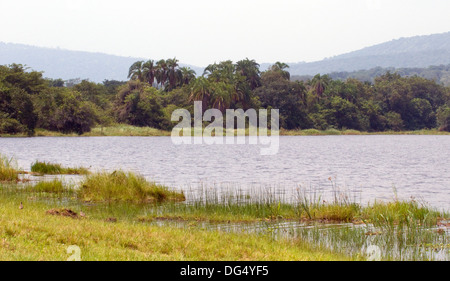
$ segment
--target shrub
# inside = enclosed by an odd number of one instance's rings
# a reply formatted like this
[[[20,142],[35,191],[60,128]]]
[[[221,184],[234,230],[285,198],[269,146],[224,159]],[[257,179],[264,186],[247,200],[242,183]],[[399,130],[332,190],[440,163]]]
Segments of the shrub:
[[[437,112],[437,120],[439,127],[440,130],[442,131],[446,131],[450,132],[450,107],[447,106],[443,107],[440,107]]]
[[[21,133],[25,132],[25,128],[20,122],[15,119],[9,118],[3,118],[5,119],[0,119],[0,133],[5,134],[14,134]]]

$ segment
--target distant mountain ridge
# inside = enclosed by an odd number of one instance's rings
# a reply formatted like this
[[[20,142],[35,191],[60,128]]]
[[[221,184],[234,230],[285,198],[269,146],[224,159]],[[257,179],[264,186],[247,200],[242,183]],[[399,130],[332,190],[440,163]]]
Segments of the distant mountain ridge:
[[[38,47],[20,44],[6,43],[0,42],[0,65],[10,64],[14,63],[26,65],[32,69],[38,71],[44,71],[44,77],[56,79],[60,78],[66,80],[77,78],[84,79],[88,79],[95,82],[101,82],[105,80],[114,80],[123,81],[127,80],[128,72],[131,65],[137,61],[147,59],[134,57],[127,57],[98,53],[79,51],[73,51],[61,49]],[[202,74],[204,68],[201,68],[185,64],[180,64],[180,66],[188,66],[195,70],[198,74]]]
[[[335,72],[347,72],[372,69],[377,67],[390,68],[388,67],[401,68],[419,68],[428,67],[434,65],[445,65],[450,63],[450,32],[405,38],[402,38],[369,47],[356,51],[340,55],[320,61],[308,63],[298,63],[290,64],[290,69],[291,75],[306,75],[325,74]]]
[[[289,63],[291,75],[305,75],[326,74],[336,72],[350,72],[373,69],[378,67],[387,68],[425,68],[431,66],[445,65],[450,64],[450,32],[398,39],[319,61],[308,63]],[[65,80],[77,78],[86,79],[96,82],[101,82],[105,80],[127,80],[128,69],[134,62],[145,59],[140,58],[119,56],[97,53],[30,46],[21,44],[5,43],[0,43],[0,65],[15,63],[25,64],[33,70],[44,71],[44,76],[50,78],[61,78]],[[180,63],[181,66],[188,66],[195,70],[198,76],[202,74],[204,68]],[[271,63],[261,63],[261,70],[267,69]]]

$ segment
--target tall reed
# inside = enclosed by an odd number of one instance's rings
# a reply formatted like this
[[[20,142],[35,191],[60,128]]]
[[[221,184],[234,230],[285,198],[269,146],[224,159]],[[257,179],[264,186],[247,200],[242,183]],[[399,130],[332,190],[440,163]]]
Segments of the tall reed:
[[[18,171],[17,170],[17,166],[13,158],[9,158],[5,156],[0,154],[0,182],[15,182],[19,181]]]

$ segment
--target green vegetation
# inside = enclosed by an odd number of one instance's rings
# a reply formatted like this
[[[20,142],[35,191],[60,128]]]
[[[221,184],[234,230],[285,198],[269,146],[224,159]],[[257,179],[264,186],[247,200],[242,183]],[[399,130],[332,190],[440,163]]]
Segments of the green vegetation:
[[[29,184],[24,187],[24,191],[28,192],[47,193],[61,195],[69,195],[73,193],[74,191],[73,189],[66,186],[64,184],[61,180],[57,179],[55,179],[51,181],[41,181],[36,184],[32,185],[33,184]]]
[[[169,200],[182,201],[186,199],[183,194],[168,190],[166,187],[152,183],[147,182],[145,178],[130,172],[116,171],[112,173],[100,172],[87,176],[82,183],[78,193],[81,200],[86,201],[108,201],[106,202],[117,201],[146,202],[161,202]]]
[[[280,197],[273,194],[271,190],[253,190],[249,192],[235,191],[222,191],[205,189],[193,199],[183,204],[172,203],[164,204],[153,210],[148,210],[142,220],[204,221],[209,222],[250,222],[273,221],[291,221],[341,223],[368,223],[380,226],[386,223],[379,218],[388,219],[393,225],[402,225],[407,221],[428,227],[435,226],[445,215],[425,206],[421,206],[415,201],[405,202],[377,202],[365,206],[349,201],[344,194],[337,194],[335,199],[328,201],[323,200],[322,196],[302,190],[298,190],[296,199]]]
[[[13,161],[15,161],[11,158],[7,158],[7,157],[0,154],[0,182],[11,182],[15,181],[15,182],[19,181],[18,173],[17,168]]]
[[[419,76],[403,77],[396,73],[381,73],[371,82],[364,82],[351,78],[344,81],[334,80],[328,75],[317,75],[304,81],[291,81],[288,65],[278,62],[262,73],[254,60],[245,59],[237,62],[226,61],[209,65],[199,78],[190,68],[180,68],[176,59],[136,62],[129,69],[130,82],[109,81],[99,84],[85,81],[75,84],[68,81],[43,79],[41,72],[29,71],[20,65],[0,66],[0,132],[1,136],[66,135],[106,136],[110,135],[129,136],[167,135],[177,123],[171,121],[171,114],[175,109],[186,108],[193,114],[193,101],[202,101],[204,110],[214,108],[221,110],[242,108],[267,109],[280,109],[280,125],[284,131],[316,130],[328,132],[341,131],[378,133],[395,131],[438,130],[449,131],[450,88]],[[144,128],[138,131],[135,127]]]
[[[365,206],[349,200],[350,195],[343,193],[332,183],[332,195],[329,200],[313,190],[298,189],[294,196],[276,192],[270,188],[243,190],[237,188],[223,189],[202,187],[188,192],[188,196],[148,181],[143,177],[130,172],[116,171],[89,174],[77,185],[68,185],[62,178],[34,183],[19,184],[15,181],[0,186],[0,259],[15,260],[64,260],[68,258],[65,250],[70,245],[81,247],[83,260],[319,260],[359,260],[367,257],[367,248],[373,244],[381,249],[381,258],[385,260],[425,260],[434,259],[429,249],[447,252],[449,242],[445,230],[448,226],[447,213],[437,211],[414,200],[408,201],[376,202]]]
[[[427,227],[432,227],[436,225],[442,216],[439,212],[431,210],[421,205],[417,201],[406,202],[394,201],[396,202],[384,203],[376,202],[363,210],[362,217],[377,227],[388,226],[392,228],[395,224],[401,226],[406,225],[415,224]]]
[[[65,168],[58,164],[37,161],[31,165],[31,172],[36,173],[48,175],[62,175],[64,174],[69,175],[84,175],[89,174],[89,173],[88,169],[80,167],[78,168]]]
[[[445,225],[445,214],[411,201],[378,202],[364,206],[348,202],[337,193],[336,201],[324,202],[319,195],[304,195],[289,203],[280,203],[283,198],[266,190],[254,191],[250,194],[209,192],[199,196],[186,203],[164,202],[166,203],[102,202],[86,204],[78,200],[55,180],[36,188],[0,187],[0,234],[3,250],[0,254],[0,259],[17,260],[64,260],[68,258],[65,250],[70,244],[82,248],[82,260],[274,260],[358,260],[367,257],[366,247],[374,245],[380,248],[383,260],[432,260],[428,249],[445,251],[450,244],[444,231],[439,231],[438,225]],[[61,197],[48,196],[49,194],[65,194]],[[24,206],[23,211],[18,207],[22,201]]]
[[[168,131],[165,131],[149,127],[139,127],[130,125],[122,124],[118,124],[116,125],[112,125],[105,127],[95,127],[88,133],[83,134],[83,136],[169,136],[172,134]]]
[[[270,238],[253,234],[243,234],[227,233],[220,231],[206,231],[194,227],[188,228],[179,228],[172,226],[158,226],[130,221],[119,221],[114,223],[90,216],[84,217],[71,211],[59,212],[54,209],[59,203],[31,201],[17,195],[7,195],[0,192],[0,260],[52,260],[66,261],[70,256],[67,252],[67,248],[71,245],[75,245],[81,248],[81,260],[86,261],[122,260],[195,261],[231,261],[235,260],[250,261],[347,260],[352,259],[345,255],[334,254],[329,251],[314,249],[298,240],[274,240]],[[20,210],[18,206],[23,201],[24,209]]]
[[[345,81],[350,78],[352,79],[356,79],[360,81],[373,83],[377,77],[381,76],[388,72],[401,74],[399,75],[403,76],[412,77],[416,76],[431,80],[437,81],[437,83],[446,86],[450,86],[450,64],[445,65],[434,66],[419,68],[415,67],[407,68],[397,68],[391,67],[385,68],[381,67],[377,67],[366,70],[361,70],[349,72],[332,72],[328,74],[333,80],[338,80]],[[301,81],[305,81],[309,80],[313,78],[313,76],[307,75],[297,75],[292,77],[293,80]]]

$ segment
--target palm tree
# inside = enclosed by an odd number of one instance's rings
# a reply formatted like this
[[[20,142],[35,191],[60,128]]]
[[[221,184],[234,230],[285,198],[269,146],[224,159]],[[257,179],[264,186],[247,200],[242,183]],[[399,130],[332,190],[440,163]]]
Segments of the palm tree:
[[[290,80],[290,74],[286,69],[290,68],[288,67],[290,66],[285,63],[279,62],[276,62],[275,64],[271,66],[271,70],[277,72],[279,72],[286,80]]]
[[[138,80],[142,82],[143,80],[143,67],[144,61],[136,61],[129,69],[129,71],[128,78],[132,80]]]
[[[177,84],[179,76],[179,74],[177,70],[178,65],[178,61],[175,57],[174,59],[168,59],[166,62],[168,70],[167,69],[167,74],[169,85],[169,90],[175,88]]]
[[[252,90],[253,90],[258,87],[261,86],[261,79],[260,75],[261,73],[259,69],[260,65],[254,60],[250,60],[247,58],[245,59],[237,62],[236,65],[236,72],[245,77],[251,89]]]
[[[210,81],[215,82],[224,81],[222,82],[232,83],[234,79],[236,68],[232,61],[228,60],[229,61],[224,61],[217,64],[218,63],[211,64],[206,67],[204,71],[203,76],[207,76]]]
[[[215,62],[214,64],[211,64],[206,67],[202,75],[203,76],[208,76],[215,72],[217,70],[218,66]]]
[[[188,85],[196,76],[196,72],[190,68],[188,67],[182,67],[180,68],[181,76],[180,82],[181,80],[180,86],[184,85]]]
[[[167,70],[167,64],[166,60],[162,59],[156,63],[157,68],[156,73],[156,79],[159,85],[160,83],[161,87],[165,87],[166,83],[168,79]]]
[[[194,78],[190,84],[191,85],[189,101],[202,101],[203,109],[205,111],[208,105],[213,91],[211,85],[211,84],[204,76],[198,78]]]
[[[212,106],[217,109],[218,109],[223,112],[230,106],[233,93],[234,92],[233,85],[228,84],[224,82],[217,82],[213,84],[214,91],[212,97]]]
[[[329,76],[328,75],[324,75],[322,76],[319,74],[318,74],[311,80],[311,84],[315,93],[316,93],[317,97],[320,98],[322,97],[324,92],[329,84],[330,80]]]
[[[144,80],[150,84],[152,87],[155,81],[157,70],[157,68],[153,60],[149,60],[142,65],[143,70],[142,73]]]

